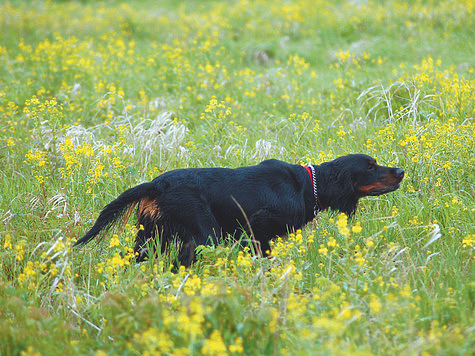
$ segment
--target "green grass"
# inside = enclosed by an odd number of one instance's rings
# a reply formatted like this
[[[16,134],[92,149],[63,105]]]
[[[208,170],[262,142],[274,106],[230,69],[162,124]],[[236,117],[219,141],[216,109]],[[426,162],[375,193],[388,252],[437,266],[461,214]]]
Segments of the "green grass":
[[[469,355],[474,347],[474,138],[473,4],[469,1],[159,1],[30,1],[0,2],[0,253],[0,355],[60,354],[282,354]],[[92,225],[102,207],[126,189],[174,168],[253,165],[269,157],[304,164],[316,164],[356,151],[375,156],[381,164],[405,168],[406,176],[400,189],[392,194],[362,200],[356,216],[349,221],[335,213],[323,212],[303,230],[274,241],[272,259],[260,259],[230,241],[200,250],[197,264],[174,275],[169,270],[177,249],[137,266],[124,257],[133,245],[134,226],[119,227],[85,249],[71,249],[72,243]]]

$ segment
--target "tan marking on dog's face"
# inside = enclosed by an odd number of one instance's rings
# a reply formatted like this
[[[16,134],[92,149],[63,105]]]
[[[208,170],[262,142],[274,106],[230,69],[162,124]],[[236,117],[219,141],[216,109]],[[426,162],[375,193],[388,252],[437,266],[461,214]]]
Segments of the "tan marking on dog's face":
[[[358,188],[361,192],[368,193],[372,190],[377,189],[383,189],[387,187],[387,185],[382,182],[376,182],[370,185],[362,186]]]
[[[365,193],[370,193],[372,190],[385,189],[391,186],[397,185],[402,179],[403,178],[395,176],[393,172],[389,172],[391,173],[386,174],[382,179],[373,183],[361,186],[357,188],[360,192]]]
[[[161,216],[161,212],[155,200],[148,198],[145,198],[141,199],[139,204],[138,211],[139,216],[145,215],[154,220],[160,218]]]

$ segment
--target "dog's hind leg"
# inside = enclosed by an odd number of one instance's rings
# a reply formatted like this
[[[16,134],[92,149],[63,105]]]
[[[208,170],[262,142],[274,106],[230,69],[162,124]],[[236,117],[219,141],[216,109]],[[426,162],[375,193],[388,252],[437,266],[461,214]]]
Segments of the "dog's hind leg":
[[[138,218],[137,226],[138,230],[135,243],[134,252],[136,258],[136,262],[141,262],[150,257],[156,247],[156,243],[155,239],[160,225],[159,225],[162,218],[162,214],[161,210],[158,206],[156,200],[148,198],[144,198],[139,203],[137,212]]]
[[[185,267],[189,267],[196,259],[196,253],[195,251],[197,246],[195,242],[193,241],[189,241],[187,242],[182,244],[177,258],[178,260],[178,264],[183,266]],[[178,267],[178,265],[174,265],[174,266],[175,271]]]
[[[203,245],[209,246],[218,244],[218,238],[221,234],[219,226],[214,216],[208,216],[204,217],[200,217],[201,221],[197,229],[190,230],[181,235],[180,238],[183,242],[178,255],[178,261],[180,265],[187,267],[197,260],[195,251],[198,246]]]
[[[138,223],[139,229],[134,250],[136,254],[136,261],[140,262],[149,257],[158,244],[154,239],[159,235],[161,242],[161,251],[176,237],[181,245],[178,255],[178,263],[186,267],[190,266],[196,259],[195,252],[196,246],[218,244],[218,238],[221,234],[221,229],[207,201],[193,189],[181,188],[165,192],[158,199],[142,199],[138,207]],[[176,202],[186,202],[180,204]]]
[[[144,216],[143,218],[139,219],[138,227],[138,231],[136,237],[134,249],[134,253],[136,257],[136,262],[141,262],[152,256],[151,255],[155,249],[157,226],[154,222]]]
[[[182,242],[182,245],[178,255],[178,260],[179,264],[187,267],[196,261],[195,249],[200,245],[215,245],[219,243],[219,238],[221,235],[221,229],[215,217],[207,204],[201,202],[196,204],[191,210],[193,213],[186,216],[181,216],[179,221],[182,221],[181,226],[185,231],[177,231],[177,234]]]

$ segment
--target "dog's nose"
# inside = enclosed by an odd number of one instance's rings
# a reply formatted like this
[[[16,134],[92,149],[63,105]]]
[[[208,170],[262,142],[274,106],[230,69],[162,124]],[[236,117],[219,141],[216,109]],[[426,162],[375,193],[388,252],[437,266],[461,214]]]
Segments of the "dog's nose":
[[[404,176],[404,170],[400,168],[397,168],[395,171],[395,176],[399,178],[403,178]]]

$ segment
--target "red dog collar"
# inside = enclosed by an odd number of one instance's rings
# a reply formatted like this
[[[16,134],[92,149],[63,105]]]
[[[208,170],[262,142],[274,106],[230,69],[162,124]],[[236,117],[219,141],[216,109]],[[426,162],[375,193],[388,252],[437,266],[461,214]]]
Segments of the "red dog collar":
[[[315,200],[314,209],[314,218],[317,214],[317,213],[320,209],[321,204],[320,203],[318,198],[315,173],[315,168],[312,166],[304,166],[304,167],[309,175],[312,185],[314,193]]]

